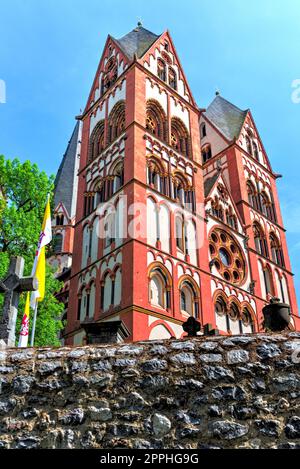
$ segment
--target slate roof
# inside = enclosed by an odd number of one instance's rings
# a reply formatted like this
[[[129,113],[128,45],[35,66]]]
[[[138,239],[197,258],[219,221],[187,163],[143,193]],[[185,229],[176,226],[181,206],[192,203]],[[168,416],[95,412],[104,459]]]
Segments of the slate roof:
[[[58,203],[63,203],[68,212],[69,216],[72,217],[72,203],[74,195],[76,192],[74,186],[75,182],[74,173],[76,169],[77,151],[78,141],[80,126],[79,120],[76,125],[60,166],[55,180],[54,201],[55,208],[60,204]]]
[[[235,138],[238,138],[240,134],[248,112],[248,110],[243,111],[219,95],[218,95],[210,105],[207,110],[204,114],[217,128],[230,142]]]
[[[133,60],[135,53],[139,59],[141,58],[160,36],[155,34],[151,32],[139,25],[132,31],[120,39],[113,39],[120,47],[129,59]]]
[[[207,197],[211,191],[215,183],[219,177],[220,175],[220,173],[219,172],[210,178],[205,180],[204,183],[204,193],[205,197]]]

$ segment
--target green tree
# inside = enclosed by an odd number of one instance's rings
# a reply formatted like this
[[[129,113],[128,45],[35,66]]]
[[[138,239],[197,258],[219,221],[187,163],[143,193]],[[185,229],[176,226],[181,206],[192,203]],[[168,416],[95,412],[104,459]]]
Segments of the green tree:
[[[40,172],[38,166],[28,161],[21,163],[18,159],[6,160],[4,156],[0,156],[0,279],[4,276],[8,268],[10,256],[19,255],[25,258],[25,275],[30,275],[32,268],[36,249],[42,224],[47,195],[53,191],[54,176],[48,177],[45,172]],[[36,328],[35,345],[40,346],[59,345],[58,334],[63,326],[60,318],[64,307],[56,299],[54,295],[62,286],[55,278],[52,269],[47,265],[45,300],[39,306],[39,310]],[[17,333],[19,332],[25,304],[25,294],[20,302],[17,326]],[[4,299],[0,297],[0,311]]]

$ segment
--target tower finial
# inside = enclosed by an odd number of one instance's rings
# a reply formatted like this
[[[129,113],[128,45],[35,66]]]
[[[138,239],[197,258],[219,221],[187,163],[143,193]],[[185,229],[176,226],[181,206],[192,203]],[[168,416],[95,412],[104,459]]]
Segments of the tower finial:
[[[140,27],[144,26],[143,25],[142,18],[139,17],[138,20],[137,26]]]
[[[217,87],[215,94],[217,96],[221,95],[220,94],[220,91]]]

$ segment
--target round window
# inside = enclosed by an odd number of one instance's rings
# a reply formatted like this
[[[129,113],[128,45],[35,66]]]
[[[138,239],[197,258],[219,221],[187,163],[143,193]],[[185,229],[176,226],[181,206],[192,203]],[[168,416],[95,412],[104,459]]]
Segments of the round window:
[[[227,281],[239,285],[244,281],[246,270],[245,258],[242,249],[236,239],[230,234],[219,228],[215,228],[210,235],[209,240],[209,250],[211,259],[219,272],[219,274]]]

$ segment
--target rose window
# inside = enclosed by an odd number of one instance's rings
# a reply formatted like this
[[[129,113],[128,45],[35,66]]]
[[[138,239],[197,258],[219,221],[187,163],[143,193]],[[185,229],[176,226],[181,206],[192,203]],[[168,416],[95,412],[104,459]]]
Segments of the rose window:
[[[226,280],[234,284],[241,284],[245,277],[245,260],[240,246],[234,238],[226,232],[220,229],[215,229],[211,234],[209,240],[209,246],[211,258],[220,275]]]

